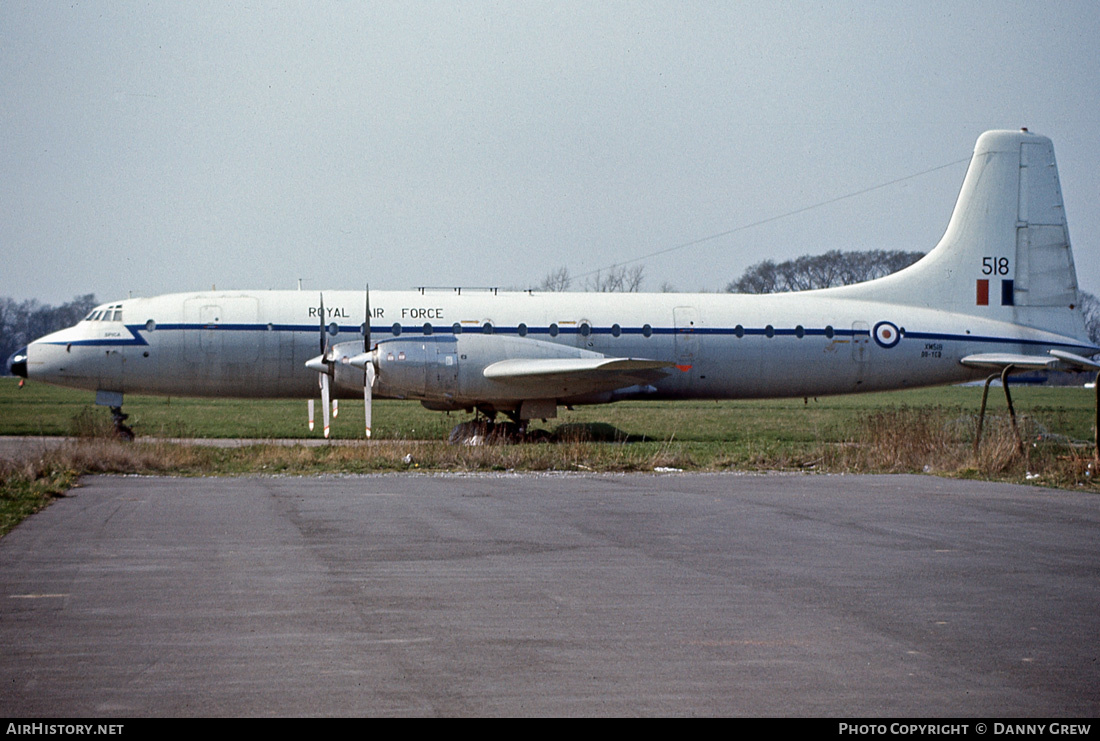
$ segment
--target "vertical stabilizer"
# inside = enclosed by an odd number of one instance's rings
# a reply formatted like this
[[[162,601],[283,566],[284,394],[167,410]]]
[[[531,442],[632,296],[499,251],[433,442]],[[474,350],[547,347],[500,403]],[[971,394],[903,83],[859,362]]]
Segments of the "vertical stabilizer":
[[[1078,307],[1078,288],[1052,140],[1023,130],[985,132],[979,139],[946,233],[933,251],[909,268],[877,281],[851,287],[854,295],[958,312],[1034,327],[1085,340],[1084,320]]]

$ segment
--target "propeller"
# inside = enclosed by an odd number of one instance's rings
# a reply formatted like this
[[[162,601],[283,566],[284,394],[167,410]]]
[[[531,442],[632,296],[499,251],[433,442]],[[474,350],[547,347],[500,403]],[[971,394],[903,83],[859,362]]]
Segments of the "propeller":
[[[377,371],[374,360],[374,352],[371,347],[371,316],[369,300],[369,285],[365,292],[365,314],[363,352],[348,359],[351,365],[364,371],[363,387],[364,391],[365,423],[365,436],[370,439],[372,432],[372,396],[373,386],[377,377]]]
[[[332,417],[338,416],[338,401],[331,398],[331,387],[335,380],[335,368],[337,360],[342,364],[349,364],[364,371],[363,381],[365,414],[365,433],[367,438],[371,438],[372,398],[373,386],[377,377],[377,371],[371,346],[369,286],[365,294],[365,313],[366,319],[363,329],[363,352],[349,358],[349,343],[342,343],[334,347],[326,333],[324,307],[322,293],[320,308],[320,355],[306,362],[306,367],[317,372],[321,392],[324,432],[324,436],[328,439],[330,430],[329,410],[331,405]],[[309,399],[309,418],[310,430],[314,429],[314,400]]]
[[[324,437],[328,439],[330,432],[330,411],[331,407],[330,380],[333,374],[333,362],[330,356],[330,346],[329,339],[326,334],[323,293],[320,297],[319,322],[319,346],[321,355],[306,362],[306,367],[318,372],[321,395]],[[312,398],[308,405],[310,431],[314,426],[314,406]]]

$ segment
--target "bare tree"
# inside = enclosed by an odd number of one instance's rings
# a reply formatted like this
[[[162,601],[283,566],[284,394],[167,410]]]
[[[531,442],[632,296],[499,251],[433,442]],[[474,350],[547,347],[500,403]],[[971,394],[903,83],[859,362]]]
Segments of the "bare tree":
[[[645,265],[637,265],[627,271],[624,287],[625,292],[639,292],[644,281]]]
[[[1089,337],[1093,344],[1100,345],[1100,300],[1093,294],[1083,291],[1079,291],[1079,297],[1080,307],[1084,315],[1086,328]]]
[[[645,265],[640,265],[629,269],[624,266],[617,266],[610,268],[605,274],[602,270],[596,272],[593,277],[586,281],[585,290],[593,292],[638,292],[644,281]]]
[[[920,252],[888,251],[879,250],[842,252],[836,249],[820,255],[806,255],[777,264],[771,260],[766,260],[749,267],[738,280],[730,282],[725,289],[730,292],[743,293],[766,293],[799,291],[843,285],[871,280],[897,271],[919,260],[925,254]]]
[[[539,287],[541,291],[560,292],[568,290],[572,283],[572,278],[567,267],[563,266],[545,275]]]

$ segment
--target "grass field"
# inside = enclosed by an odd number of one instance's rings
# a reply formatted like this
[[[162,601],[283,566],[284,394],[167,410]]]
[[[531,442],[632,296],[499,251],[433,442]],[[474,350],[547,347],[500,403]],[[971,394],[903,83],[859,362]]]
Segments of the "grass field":
[[[262,443],[238,449],[172,443],[173,438],[254,438],[260,440],[320,438],[320,430],[308,432],[305,401],[244,401],[127,396],[125,408],[139,441],[130,445],[112,439],[109,410],[94,405],[94,394],[30,383],[19,389],[15,379],[0,378],[0,435],[79,436],[77,441],[25,459],[0,461],[2,492],[0,532],[69,487],[79,475],[91,472],[197,474],[311,474],[323,472],[561,470],[569,471],[738,470],[788,470],[842,472],[926,472],[1097,490],[1093,445],[1095,393],[1081,388],[1017,387],[1012,392],[1026,444],[1021,456],[1009,425],[1002,390],[992,388],[983,443],[977,456],[972,451],[981,387],[953,387],[814,399],[701,402],[630,402],[560,411],[560,418],[533,426],[555,432],[567,442],[519,445],[457,446],[444,442],[452,427],[470,415],[430,412],[414,402],[377,401],[374,410],[374,440],[353,445],[291,446]],[[335,440],[362,439],[362,400],[344,402],[332,428]]]
[[[982,388],[957,386],[871,394],[803,399],[729,401],[633,402],[559,410],[559,418],[533,426],[552,430],[564,425],[609,424],[636,441],[715,443],[738,446],[750,443],[800,447],[804,444],[850,441],[870,414],[891,410],[923,409],[962,419],[977,415]],[[321,437],[319,423],[316,432],[308,432],[305,401],[275,400],[193,399],[127,395],[125,405],[129,423],[141,437],[155,437],[275,439]],[[12,377],[0,379],[0,435],[65,436],[79,433],[80,422],[111,419],[108,409],[94,406],[94,394],[31,383],[20,389]],[[1014,387],[1012,394],[1018,412],[1057,434],[1084,441],[1092,441],[1095,397],[1091,391],[1080,388]],[[426,410],[417,402],[379,400],[374,403],[374,436],[384,440],[445,440],[453,426],[471,417],[465,413],[447,414]],[[363,401],[341,401],[339,417],[332,424],[333,439],[362,439]],[[1005,413],[1004,397],[1001,389],[990,389],[990,414]]]

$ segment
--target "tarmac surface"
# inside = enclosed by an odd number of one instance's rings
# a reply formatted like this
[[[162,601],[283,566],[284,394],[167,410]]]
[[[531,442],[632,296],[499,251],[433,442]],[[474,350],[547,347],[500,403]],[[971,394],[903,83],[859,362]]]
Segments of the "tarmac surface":
[[[1100,501],[1095,494],[920,476],[731,475],[501,475],[387,475],[307,478],[171,478],[95,476],[0,540],[0,714],[9,717],[178,716],[640,715],[1086,717],[1100,713]]]

